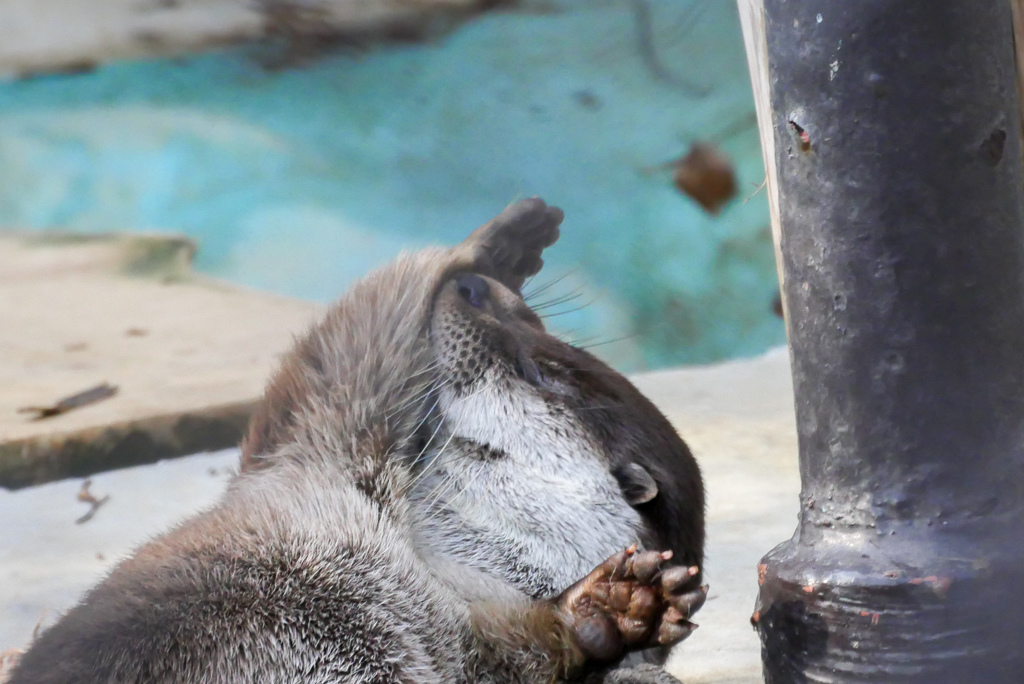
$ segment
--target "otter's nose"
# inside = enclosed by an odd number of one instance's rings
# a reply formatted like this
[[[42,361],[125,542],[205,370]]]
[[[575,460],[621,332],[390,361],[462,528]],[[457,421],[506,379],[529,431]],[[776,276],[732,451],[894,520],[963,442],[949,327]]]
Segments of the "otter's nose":
[[[483,278],[476,274],[462,274],[455,279],[458,294],[471,305],[476,308],[481,308],[486,301],[490,293],[490,288],[487,282]]]

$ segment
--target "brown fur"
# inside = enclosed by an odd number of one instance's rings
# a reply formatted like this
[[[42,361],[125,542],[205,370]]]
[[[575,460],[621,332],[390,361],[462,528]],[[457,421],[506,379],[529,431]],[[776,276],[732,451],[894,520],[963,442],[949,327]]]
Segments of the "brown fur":
[[[632,510],[618,491],[607,490],[608,506],[636,518],[636,535],[651,545],[667,545],[688,563],[699,564],[703,553],[703,489],[694,460],[664,419],[629,383],[592,357],[550,338],[517,294],[525,279],[541,269],[541,252],[557,239],[561,212],[535,199],[516,204],[455,248],[406,255],[357,284],[294,348],[270,383],[242,448],[242,471],[217,505],[142,547],[31,646],[13,672],[10,682],[338,682],[549,682],[583,677],[598,664],[582,650],[576,603],[550,593],[537,574],[555,556],[577,563],[555,540],[527,539],[542,551],[540,559],[487,538],[483,529],[465,537],[467,518],[453,527],[444,527],[462,491],[447,499],[443,488],[424,489],[425,476],[444,458],[508,459],[518,457],[457,436],[458,424],[448,425],[439,402],[451,369],[439,359],[437,317],[462,306],[450,283],[457,273],[478,273],[492,282],[495,329],[488,354],[507,373],[507,345],[528,346],[537,363],[572,390],[571,395],[547,395],[525,379],[501,376],[520,399],[555,408],[545,421],[564,415],[570,429],[547,425],[574,450],[563,454],[525,453],[528,458],[576,458],[600,487],[616,485],[612,472],[630,462],[657,482],[657,496]],[[675,598],[653,578],[629,579],[631,591],[645,591],[649,625],[633,625],[631,633],[682,635],[677,628],[657,630],[670,603],[687,615],[704,601],[699,590]],[[517,575],[479,561],[484,549],[525,570]],[[617,532],[586,553],[602,558],[624,543]],[[589,509],[576,507],[564,522],[586,527]],[[425,541],[457,531],[460,541],[450,548]],[[622,522],[595,509],[611,529]],[[431,443],[444,430],[445,445]],[[631,476],[617,475],[624,490]],[[607,586],[607,561],[600,579]]]

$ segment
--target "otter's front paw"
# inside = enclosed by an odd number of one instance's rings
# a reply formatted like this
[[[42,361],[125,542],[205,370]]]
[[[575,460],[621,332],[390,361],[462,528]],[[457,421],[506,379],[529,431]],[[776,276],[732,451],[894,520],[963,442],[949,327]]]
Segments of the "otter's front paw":
[[[612,556],[583,579],[566,590],[557,600],[559,610],[573,629],[577,644],[586,657],[599,662],[618,660],[627,650],[640,649],[660,645],[672,645],[685,639],[698,626],[688,620],[705,602],[708,586],[696,586],[698,568],[672,567],[662,570],[661,565],[672,557],[671,552],[638,552],[635,546]]]

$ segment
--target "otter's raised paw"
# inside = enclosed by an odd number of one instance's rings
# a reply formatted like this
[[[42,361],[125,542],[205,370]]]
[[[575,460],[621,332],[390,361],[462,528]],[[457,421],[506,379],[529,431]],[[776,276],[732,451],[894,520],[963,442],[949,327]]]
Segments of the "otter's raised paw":
[[[553,244],[559,237],[559,228],[564,216],[559,208],[548,205],[540,198],[530,198],[512,204],[491,221],[474,231],[460,247],[470,250],[469,257],[479,272],[493,277],[512,289],[518,291],[526,279],[539,272],[543,264],[541,256],[543,250]]]
[[[607,559],[586,577],[569,588],[558,598],[558,607],[574,630],[577,644],[587,657],[601,663],[619,659],[627,650],[679,643],[698,627],[688,619],[704,604],[708,588],[696,586],[698,568],[673,567],[662,570],[661,565],[672,557],[671,552],[637,552],[635,545]]]

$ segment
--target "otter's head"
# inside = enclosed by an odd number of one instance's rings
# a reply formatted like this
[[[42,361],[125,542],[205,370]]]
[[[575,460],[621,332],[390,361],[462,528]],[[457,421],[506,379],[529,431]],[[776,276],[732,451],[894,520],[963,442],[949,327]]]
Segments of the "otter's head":
[[[424,553],[507,581],[533,596],[556,593],[632,542],[674,551],[677,562],[700,566],[703,554],[704,494],[698,466],[667,420],[627,380],[594,357],[551,336],[520,294],[525,280],[541,270],[543,250],[556,242],[563,213],[536,198],[514,204],[451,250],[433,249],[402,257],[359,282],[293,349],[270,384],[252,422],[242,450],[242,471],[250,475],[286,462],[341,477],[403,518],[409,510]]]
[[[659,549],[672,548],[679,562],[699,566],[703,559],[704,495],[700,473],[689,451],[664,416],[622,376],[590,354],[552,337],[520,293],[525,278],[541,269],[540,252],[557,239],[561,212],[534,199],[514,206],[501,216],[521,230],[497,232],[489,223],[456,249],[473,255],[444,275],[433,295],[428,334],[438,378],[424,422],[415,491],[420,531],[430,548],[488,573],[499,574],[533,596],[555,593],[583,575],[609,555],[635,541]]]

